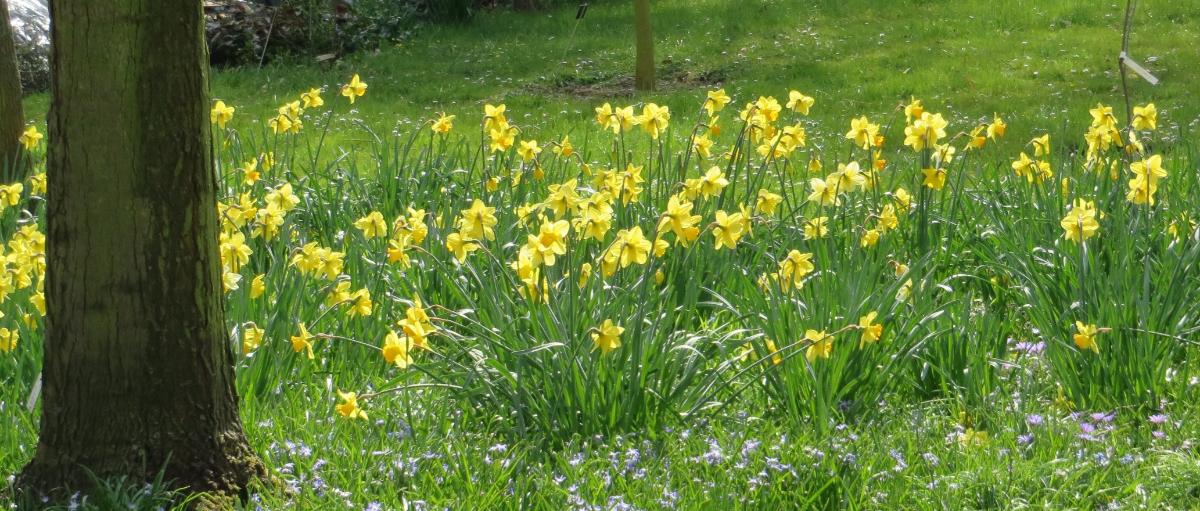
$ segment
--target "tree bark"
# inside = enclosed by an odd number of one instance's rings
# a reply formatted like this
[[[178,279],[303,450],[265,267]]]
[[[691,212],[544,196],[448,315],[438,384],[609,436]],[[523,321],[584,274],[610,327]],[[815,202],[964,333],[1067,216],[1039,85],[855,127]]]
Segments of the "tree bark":
[[[19,140],[24,124],[21,88],[13,37],[10,25],[9,13],[6,0],[0,0],[0,172],[5,177],[14,176],[18,179],[23,178],[23,173],[15,172],[17,162],[21,154]]]
[[[225,324],[217,244],[216,182],[209,140],[207,62],[200,2],[181,0],[51,0],[52,96],[49,118],[46,306],[43,404],[37,453],[18,478],[16,487],[23,495],[90,486],[85,468],[100,477],[127,476],[131,482],[152,480],[160,470],[175,488],[244,496],[248,483],[266,472],[246,441],[238,411],[231,346]]]
[[[650,0],[634,0],[635,22],[636,56],[635,89],[641,91],[650,91],[655,89],[655,76],[654,45],[652,35],[650,13]]]

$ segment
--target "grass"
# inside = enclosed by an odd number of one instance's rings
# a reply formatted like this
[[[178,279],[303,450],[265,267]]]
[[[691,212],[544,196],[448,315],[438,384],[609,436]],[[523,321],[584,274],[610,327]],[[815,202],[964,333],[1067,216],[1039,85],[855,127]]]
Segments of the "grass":
[[[256,490],[249,509],[658,509],[1135,507],[1188,509],[1199,505],[1195,346],[1200,304],[1190,293],[1200,282],[1198,147],[1193,140],[1198,104],[1188,95],[1198,16],[1179,4],[1144,5],[1134,45],[1165,81],[1159,88],[1135,84],[1135,102],[1159,104],[1159,129],[1140,131],[1146,156],[1109,148],[1087,162],[1083,137],[1096,102],[1114,105],[1118,124],[1126,122],[1112,62],[1120,8],[1084,2],[701,2],[656,2],[664,90],[632,97],[624,65],[630,61],[625,4],[599,2],[576,28],[566,9],[531,15],[495,13],[464,27],[429,27],[404,47],[351,57],[330,69],[294,65],[215,73],[214,95],[239,108],[228,129],[213,129],[223,189],[224,247],[250,249],[244,260],[226,257],[226,272],[241,278],[226,303],[247,434],[285,486]],[[41,358],[40,320],[35,308],[38,245],[17,230],[21,215],[12,207],[0,211],[12,288],[0,308],[21,342],[0,354],[0,410],[16,427],[0,429],[0,475],[14,474],[33,453],[37,414],[24,408]],[[784,98],[793,87],[816,97],[811,116],[784,111],[777,126],[804,126],[808,144],[778,158],[765,159],[736,110],[761,94]],[[940,191],[923,185],[933,152],[904,147],[905,113],[894,107],[912,95],[950,121],[943,141],[959,149]],[[653,140],[638,128],[615,136],[596,127],[592,108],[603,102],[668,104],[673,114],[665,134]],[[481,148],[482,102],[505,103],[522,140],[543,140],[537,161]],[[615,261],[638,227],[652,243],[667,205],[686,197],[700,233],[688,244],[686,230],[664,232],[665,252]],[[809,199],[811,183],[851,160],[869,166],[877,158],[889,160],[874,186],[836,194],[837,203]],[[690,149],[704,92],[720,85],[733,96],[710,159]],[[325,106],[308,109],[299,135],[275,135],[263,123],[280,104],[313,86],[326,87]],[[84,507],[156,509],[174,496],[117,480],[83,502]],[[1131,203],[1126,197],[1133,164],[1152,153],[1163,156],[1165,173],[1153,205]],[[446,242],[476,229],[458,221],[477,198],[496,210],[492,236],[474,234],[477,250],[458,260]],[[1100,229],[1082,244],[1066,240],[1060,221],[1078,199],[1093,201]],[[866,114],[887,138],[879,156],[844,139],[850,118]],[[560,222],[571,226],[553,264],[520,254]],[[990,121],[994,111],[1009,122],[1008,134],[975,150],[956,134]],[[1035,185],[1010,169],[1022,150],[1045,162],[1053,177]],[[263,228],[286,183],[296,194],[273,237],[254,234]],[[353,73],[360,73],[370,90],[351,107],[333,91]],[[597,350],[594,336],[607,319],[624,328],[617,349]],[[308,245],[342,253],[340,269],[308,271],[305,253],[333,264]],[[1075,321],[1100,326],[1097,353],[1077,346]],[[458,116],[450,135],[434,135],[425,124],[443,110]],[[357,391],[366,419],[338,408],[340,391]],[[313,359],[292,344],[302,321],[312,333]],[[355,225],[375,211],[386,223],[380,238]],[[613,224],[591,239],[580,219],[605,217]],[[715,165],[727,185],[688,185]],[[829,235],[809,239],[804,223],[826,216]],[[722,249],[717,233],[739,225],[753,228]],[[793,252],[813,255],[811,272],[784,265]],[[419,339],[406,368],[384,359]],[[556,155],[549,143],[569,133],[576,155]],[[593,202],[554,210],[566,189]],[[1037,156],[1028,139],[1049,132],[1052,151]],[[861,319],[873,312],[882,338],[865,339]],[[897,224],[872,241],[888,208],[897,214]],[[247,184],[239,167],[257,160],[260,180]],[[762,189],[780,196],[775,209],[758,207]],[[820,330],[834,336],[829,352],[819,350]],[[728,216],[748,223],[721,227]]]
[[[669,106],[682,123],[693,122],[695,91],[720,84],[738,98],[797,89],[816,97],[820,124],[840,127],[854,114],[883,115],[913,95],[967,125],[1001,111],[1014,121],[1014,145],[1032,136],[1034,125],[1055,135],[1077,134],[1088,118],[1081,113],[1096,103],[1122,104],[1115,59],[1119,50],[1123,3],[1081,0],[989,2],[978,0],[951,2],[894,1],[669,0],[656,3],[654,22],[662,90],[644,97]],[[237,106],[245,116],[265,122],[277,105],[317,84],[343,84],[351,73],[359,73],[370,86],[372,101],[357,107],[356,116],[380,133],[428,119],[438,111],[477,112],[484,101],[503,102],[526,115],[522,124],[538,139],[581,130],[599,101],[639,101],[629,88],[632,59],[631,9],[620,1],[593,2],[586,18],[576,23],[572,7],[534,14],[499,12],[481,15],[468,25],[426,26],[415,39],[377,53],[351,55],[331,66],[288,62],[257,69],[222,70],[213,74],[212,94]],[[1138,96],[1169,107],[1168,126],[1191,127],[1200,119],[1200,109],[1189,95],[1200,75],[1192,49],[1200,44],[1200,15],[1181,2],[1145,2],[1139,10],[1131,52],[1164,81],[1157,88],[1135,80]],[[28,99],[28,112],[44,112],[48,101],[44,93]]]

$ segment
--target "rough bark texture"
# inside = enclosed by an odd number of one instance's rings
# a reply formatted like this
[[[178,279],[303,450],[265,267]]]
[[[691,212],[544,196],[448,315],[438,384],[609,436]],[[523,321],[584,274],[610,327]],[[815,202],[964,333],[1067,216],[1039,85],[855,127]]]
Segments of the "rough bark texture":
[[[183,0],[52,0],[52,101],[49,116],[47,269],[43,407],[36,455],[20,474],[16,488],[25,495],[64,487],[87,488],[85,467],[101,477],[124,475],[136,480],[150,480],[161,469],[177,488],[242,495],[249,481],[266,473],[245,439],[238,412],[232,354],[225,326],[217,244],[216,185],[209,144],[207,73],[200,2]]]
[[[18,139],[23,128],[22,97],[14,44],[9,19],[7,0],[0,0],[0,170],[9,175],[14,174],[7,171],[15,166],[20,153]]]
[[[655,76],[654,45],[652,35],[650,15],[650,0],[634,0],[635,20],[636,57],[635,88],[640,91],[650,91],[655,89]]]

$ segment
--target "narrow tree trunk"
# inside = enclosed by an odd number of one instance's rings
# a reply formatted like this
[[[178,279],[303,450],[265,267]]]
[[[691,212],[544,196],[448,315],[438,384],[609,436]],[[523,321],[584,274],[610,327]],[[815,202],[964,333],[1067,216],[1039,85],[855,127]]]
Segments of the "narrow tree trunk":
[[[636,58],[635,89],[642,91],[649,91],[655,89],[655,74],[654,47],[652,35],[650,15],[650,0],[634,0],[635,20]]]
[[[21,173],[8,171],[15,168],[20,152],[19,138],[23,129],[24,119],[23,119],[21,87],[7,4],[6,0],[0,0],[0,175],[22,177]]]
[[[52,0],[52,100],[49,114],[47,275],[45,289],[47,309],[43,369],[44,389],[39,441],[35,456],[18,478],[17,489],[27,495],[63,487],[88,487],[84,467],[101,477],[126,476],[135,481],[150,481],[160,469],[178,488],[243,495],[249,481],[266,473],[246,441],[238,413],[231,348],[225,326],[217,244],[216,185],[209,143],[207,64],[200,2],[181,0]]]

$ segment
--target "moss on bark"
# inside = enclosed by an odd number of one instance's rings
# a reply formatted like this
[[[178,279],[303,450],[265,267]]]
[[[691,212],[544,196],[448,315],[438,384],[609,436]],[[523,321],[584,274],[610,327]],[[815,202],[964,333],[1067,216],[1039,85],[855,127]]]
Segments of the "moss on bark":
[[[207,69],[200,2],[177,1],[99,0],[53,0],[51,6],[54,46],[52,52],[52,100],[49,119],[46,307],[43,404],[37,453],[17,479],[17,489],[27,494],[86,487],[91,479],[85,469],[100,478],[124,476],[130,481],[150,481],[161,471],[174,488],[242,496],[250,482],[267,474],[243,435],[234,383],[233,355],[225,323],[217,239],[216,182],[209,144]]]

